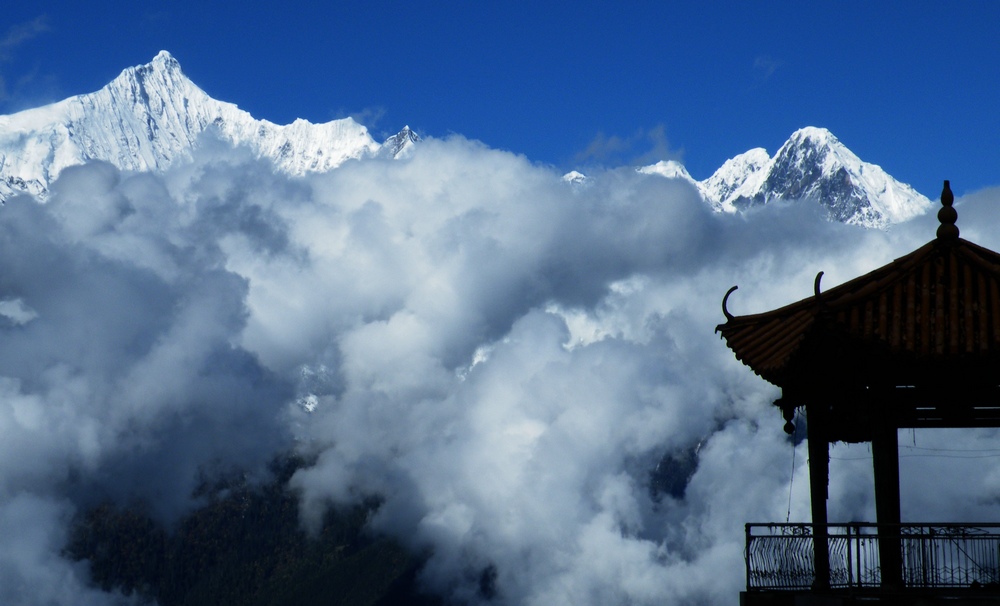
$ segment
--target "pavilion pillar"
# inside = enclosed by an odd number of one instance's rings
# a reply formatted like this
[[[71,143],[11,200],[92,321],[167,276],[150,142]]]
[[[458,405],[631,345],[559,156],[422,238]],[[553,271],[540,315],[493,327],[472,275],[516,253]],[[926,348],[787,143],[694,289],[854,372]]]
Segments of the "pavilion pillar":
[[[874,429],[872,444],[875,490],[877,531],[879,539],[879,552],[881,575],[882,587],[903,588],[902,568],[902,543],[900,533],[901,520],[898,439],[897,427],[886,419]]]
[[[813,584],[814,589],[827,589],[830,585],[830,562],[828,544],[828,525],[827,508],[829,473],[829,445],[825,429],[826,425],[824,410],[827,405],[811,403],[806,405],[808,421],[807,428],[807,438],[809,458],[811,508],[813,531],[814,565],[815,578]]]

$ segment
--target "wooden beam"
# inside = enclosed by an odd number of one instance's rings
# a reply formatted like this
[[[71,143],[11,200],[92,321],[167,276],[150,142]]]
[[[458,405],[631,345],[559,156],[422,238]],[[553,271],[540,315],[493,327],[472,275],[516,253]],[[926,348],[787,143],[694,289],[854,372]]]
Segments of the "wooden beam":
[[[900,529],[901,517],[898,448],[898,433],[896,425],[885,419],[875,429],[872,444],[876,507],[876,518],[878,526],[881,579],[883,587],[899,588],[903,585]]]
[[[826,424],[825,403],[810,403],[806,405],[807,421],[807,438],[809,458],[811,507],[813,530],[814,562],[815,570],[814,589],[820,590],[830,588],[830,563],[828,547],[828,526],[827,508],[829,473],[829,445],[825,429]]]

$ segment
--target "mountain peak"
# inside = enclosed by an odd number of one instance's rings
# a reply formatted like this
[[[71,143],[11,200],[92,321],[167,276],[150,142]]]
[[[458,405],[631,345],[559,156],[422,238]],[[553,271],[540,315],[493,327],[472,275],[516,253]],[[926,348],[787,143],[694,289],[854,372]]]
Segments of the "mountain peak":
[[[770,156],[764,148],[755,148],[727,160],[711,177],[700,183],[704,195],[720,209],[729,212],[735,212],[734,201],[739,199],[760,187],[760,183],[766,175],[765,169],[771,161]]]
[[[172,54],[165,50],[160,50],[149,65],[160,66],[172,69],[181,67],[179,63],[172,55]]]
[[[655,174],[669,178],[680,178],[693,183],[695,182],[686,169],[681,163],[674,160],[661,160],[655,164],[638,168],[638,172],[646,174]]]
[[[863,161],[843,144],[826,128],[806,127],[795,132],[761,171],[761,178],[754,179],[752,191],[741,190],[738,197],[730,201],[737,209],[760,205],[776,200],[815,200],[827,208],[832,218],[842,222],[880,228],[914,217],[927,211],[931,206],[931,202],[908,185],[898,181],[886,173],[880,166]]]
[[[387,138],[381,146],[379,154],[383,156],[387,156],[394,159],[405,157],[410,154],[414,144],[420,141],[420,137],[406,124],[397,134]]]
[[[156,73],[167,75],[172,78],[187,78],[183,75],[179,61],[175,58],[166,50],[162,50],[147,64],[134,67],[137,72]]]
[[[810,162],[851,164],[857,164],[863,162],[845,146],[828,129],[815,127],[806,127],[795,131],[776,153],[775,160],[788,155],[805,157]]]
[[[839,143],[839,141],[829,129],[818,127],[808,126],[796,130],[789,138],[790,141],[799,141],[808,140],[827,143]]]
[[[909,186],[894,179],[879,166],[864,162],[845,146],[828,129],[810,126],[795,131],[772,158],[762,147],[750,150],[727,161],[709,178],[696,184],[706,200],[720,211],[735,212],[777,201],[814,200],[827,208],[833,220],[870,227],[883,228],[926,212],[932,206],[929,200]],[[641,170],[666,176],[682,176],[678,170],[665,171],[655,165]]]
[[[105,88],[112,87],[119,83],[130,83],[134,81],[142,83],[148,80],[157,81],[171,85],[181,82],[194,86],[183,73],[179,62],[167,51],[162,50],[148,63],[127,68]]]
[[[171,61],[176,62],[176,60],[169,51],[165,50],[161,50],[153,57],[153,63],[158,61],[163,62],[169,62]]]
[[[179,63],[168,51],[160,51],[149,63],[128,68],[98,92],[71,97],[57,103],[0,117],[0,201],[25,192],[45,198],[49,185],[65,167],[100,159],[128,171],[162,171],[178,159],[189,157],[206,129],[225,141],[250,148],[258,157],[271,159],[279,170],[294,175],[330,170],[349,159],[375,155],[380,148],[365,127],[348,118],[315,125],[302,120],[284,126],[257,119],[233,104],[213,99],[183,74]],[[417,136],[407,129],[409,141]]]

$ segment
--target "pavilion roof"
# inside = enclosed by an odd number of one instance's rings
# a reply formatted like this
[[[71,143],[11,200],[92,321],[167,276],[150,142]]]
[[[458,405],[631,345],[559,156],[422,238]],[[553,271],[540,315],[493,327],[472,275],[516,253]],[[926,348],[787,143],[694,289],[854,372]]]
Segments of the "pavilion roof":
[[[930,369],[957,368],[980,375],[973,378],[1000,381],[1000,254],[959,238],[951,191],[946,180],[939,217],[942,223],[936,239],[876,270],[821,293],[817,276],[814,296],[775,310],[754,315],[732,316],[722,304],[728,321],[716,327],[737,357],[765,379],[781,387],[816,376],[878,377],[885,382],[903,384],[921,379]]]

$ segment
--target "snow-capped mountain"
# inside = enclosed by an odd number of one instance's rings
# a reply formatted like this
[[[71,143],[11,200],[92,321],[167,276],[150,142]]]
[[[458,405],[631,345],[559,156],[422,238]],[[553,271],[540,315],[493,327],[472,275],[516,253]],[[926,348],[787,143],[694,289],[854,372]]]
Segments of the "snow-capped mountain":
[[[98,159],[129,171],[161,171],[178,159],[187,158],[207,130],[225,141],[251,149],[258,157],[271,159],[279,169],[293,176],[330,170],[349,160],[369,157],[398,158],[409,154],[419,138],[408,126],[379,145],[364,126],[349,118],[316,124],[300,119],[284,126],[256,119],[234,104],[212,99],[184,75],[178,62],[163,50],[149,64],[128,68],[104,88],[94,93],[75,96],[50,105],[0,117],[0,202],[22,192],[44,198],[52,181],[66,167]],[[880,228],[926,212],[932,203],[909,186],[892,178],[878,166],[862,161],[826,129],[810,127],[796,131],[772,158],[760,147],[727,160],[709,179],[697,182],[679,162],[667,161],[640,168],[640,172],[687,180],[696,186],[706,201],[719,211],[736,212],[778,200],[814,199],[829,208],[832,217],[839,221]],[[586,177],[574,171],[565,180],[579,185]]]
[[[656,164],[642,167],[638,169],[639,172],[647,174],[655,174],[669,178],[680,178],[691,182],[696,183],[684,166],[675,160],[659,161]]]
[[[931,202],[908,185],[897,181],[878,166],[861,160],[826,129],[809,127],[796,131],[771,159],[763,149],[755,149],[729,160],[711,177],[703,183],[706,197],[723,210],[739,210],[777,200],[813,199],[828,207],[833,218],[843,222],[873,227],[882,227],[905,220],[926,212],[932,206]]]
[[[408,127],[382,145],[374,141],[365,127],[349,117],[317,125],[300,119],[286,126],[256,119],[235,105],[211,98],[183,74],[179,64],[167,51],[161,51],[149,64],[128,68],[98,92],[75,96],[50,105],[0,117],[0,201],[24,192],[44,197],[52,180],[66,167],[92,160],[104,160],[126,171],[161,171],[176,159],[188,157],[199,136],[207,130],[232,143],[246,146],[260,157],[271,158],[280,169],[293,175],[330,170],[349,159],[376,156],[396,157],[418,138]]]
[[[398,133],[386,139],[381,147],[380,154],[388,157],[397,158],[404,157],[412,152],[414,145],[420,141],[420,137],[407,125]]]
[[[771,158],[764,149],[756,148],[730,159],[709,178],[697,184],[704,197],[718,210],[733,212],[779,200],[814,200],[827,207],[833,220],[880,229],[924,213],[933,206],[931,201],[908,185],[897,181],[878,166],[861,160],[826,129],[809,127],[796,131]]]
[[[755,148],[726,161],[711,177],[699,184],[704,195],[718,207],[728,211],[737,210],[732,202],[733,198],[743,195],[742,190],[750,192],[759,184],[766,173],[763,169],[767,167],[770,161],[770,157],[764,148]]]
[[[715,210],[722,212],[738,212],[776,201],[812,200],[826,206],[834,220],[871,228],[882,228],[924,214],[933,206],[932,202],[911,187],[893,178],[878,166],[861,160],[825,128],[808,127],[795,131],[772,158],[763,148],[752,149],[728,160],[708,178],[702,181],[695,180],[683,165],[673,159],[637,168],[640,173],[688,181]],[[563,176],[564,180],[576,183],[583,182],[587,177],[575,170]]]

